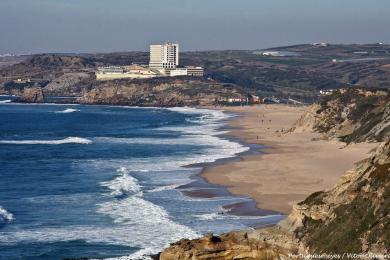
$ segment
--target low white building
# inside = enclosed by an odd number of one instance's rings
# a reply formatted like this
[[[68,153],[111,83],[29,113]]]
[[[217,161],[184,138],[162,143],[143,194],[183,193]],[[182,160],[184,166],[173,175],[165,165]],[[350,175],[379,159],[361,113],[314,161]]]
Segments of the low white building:
[[[313,46],[326,47],[330,44],[324,42],[320,42],[318,43],[314,43],[310,44]]]
[[[204,75],[204,70],[203,68],[198,66],[199,67],[192,66],[188,66],[186,67],[187,71],[187,75],[190,76],[196,76],[203,77]]]
[[[156,77],[160,75],[158,71],[137,65],[129,65],[131,66],[118,67],[120,66],[99,67],[96,73],[95,73],[97,80],[109,80],[129,78],[132,79],[144,79]]]
[[[178,76],[187,76],[188,74],[187,68],[177,68],[173,70],[169,70],[169,76],[173,77]]]

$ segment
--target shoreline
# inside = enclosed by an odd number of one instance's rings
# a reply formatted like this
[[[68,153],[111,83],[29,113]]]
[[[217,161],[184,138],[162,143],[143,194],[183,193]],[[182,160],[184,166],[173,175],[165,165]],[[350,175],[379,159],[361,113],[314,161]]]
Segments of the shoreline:
[[[292,205],[302,200],[312,193],[317,191],[331,188],[346,170],[351,169],[355,163],[367,157],[369,151],[376,147],[377,143],[364,143],[348,145],[345,149],[345,143],[332,140],[325,140],[321,134],[315,133],[280,133],[289,129],[307,109],[307,106],[293,106],[277,104],[273,105],[264,104],[252,106],[210,106],[192,107],[198,109],[218,110],[236,115],[234,117],[222,120],[226,125],[219,129],[228,132],[219,136],[249,147],[248,151],[240,153],[228,158],[219,159],[215,162],[187,165],[183,167],[202,167],[201,173],[196,174],[213,188],[226,189],[231,195],[245,197],[256,202],[252,212],[268,210],[284,215],[290,212]],[[322,166],[329,167],[324,161],[327,152],[333,154],[327,161],[337,161],[337,165],[331,165],[329,173],[322,171],[313,178],[307,178],[311,171],[315,171]],[[103,104],[86,104],[74,103],[70,104],[54,103],[24,103],[12,102],[12,104],[73,105],[101,106]],[[193,197],[205,197],[205,194],[181,193]],[[301,149],[311,149],[314,153],[302,153]],[[296,157],[308,155],[310,160],[303,160]],[[169,107],[133,107],[137,108],[156,108],[169,109]],[[233,215],[241,215],[238,211],[231,210]],[[327,149],[323,152],[317,150],[323,146]],[[276,114],[285,112],[284,118]],[[104,106],[125,107],[129,106],[104,105]],[[298,170],[303,170],[301,174],[296,174]],[[287,155],[296,154],[295,158]],[[352,150],[350,155],[346,150]],[[274,117],[274,121],[268,119]],[[198,182],[195,177],[194,183]],[[260,124],[260,120],[265,121]],[[283,161],[287,158],[287,163]],[[281,169],[284,166],[286,170]],[[255,128],[259,128],[257,132]],[[294,170],[294,166],[298,168]]]
[[[286,215],[285,213],[273,210],[264,209],[257,206],[256,200],[248,196],[235,194],[230,191],[228,186],[217,183],[212,183],[202,176],[203,172],[207,169],[240,161],[242,157],[260,155],[264,153],[265,146],[260,144],[248,143],[237,137],[229,135],[231,131],[235,130],[235,127],[230,126],[229,122],[233,119],[242,116],[235,113],[235,117],[221,120],[224,125],[217,130],[219,130],[228,132],[216,136],[242,145],[248,148],[248,150],[243,152],[237,153],[230,157],[218,159],[213,162],[196,163],[183,166],[185,168],[202,168],[199,172],[192,177],[193,181],[189,183],[175,188],[178,190],[185,196],[193,198],[206,198],[227,197],[229,196],[243,199],[243,201],[224,205],[223,209],[227,211],[224,214],[240,217],[259,217],[259,222],[248,227],[256,228],[272,226],[276,224],[279,220],[272,223],[261,221],[261,217],[274,216],[279,216],[284,218]],[[196,109],[201,109],[222,110],[209,107],[196,107]]]
[[[244,196],[252,199],[256,202],[255,207],[260,210],[268,210],[288,214],[294,204],[304,199],[313,192],[328,189],[335,185],[344,172],[352,168],[355,163],[368,157],[369,152],[376,147],[379,143],[363,143],[347,145],[343,142],[332,140],[326,140],[323,135],[309,131],[296,133],[288,131],[303,113],[307,110],[307,106],[277,105],[263,105],[244,107],[223,107],[211,108],[238,115],[227,120],[229,130],[222,138],[236,138],[244,144],[259,145],[264,148],[256,154],[237,154],[236,160],[220,164],[205,165],[199,175],[209,183],[224,186],[232,194],[238,196]]]

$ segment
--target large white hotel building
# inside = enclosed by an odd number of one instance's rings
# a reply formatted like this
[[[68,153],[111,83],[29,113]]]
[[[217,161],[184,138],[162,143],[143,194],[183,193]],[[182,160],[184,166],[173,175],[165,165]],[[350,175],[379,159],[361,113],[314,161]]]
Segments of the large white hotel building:
[[[190,76],[203,77],[204,73],[204,69],[200,67],[191,66],[179,67],[179,44],[167,42],[169,43],[150,45],[150,54],[149,67],[135,64],[128,66],[123,66],[119,67],[113,66],[103,67],[99,67],[95,73],[98,80],[109,80],[127,78],[135,79],[136,78],[141,79],[157,77],[164,77],[169,76],[173,77],[178,76]]]
[[[179,64],[179,44],[169,43],[164,43],[166,44],[150,45],[150,56],[149,67],[151,68],[160,70],[165,69],[175,69]]]

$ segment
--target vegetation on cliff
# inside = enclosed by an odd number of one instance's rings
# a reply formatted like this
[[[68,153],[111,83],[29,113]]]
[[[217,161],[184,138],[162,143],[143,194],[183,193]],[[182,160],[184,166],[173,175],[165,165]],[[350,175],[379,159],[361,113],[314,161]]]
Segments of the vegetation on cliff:
[[[310,251],[314,251],[317,253],[354,253],[366,252],[379,253],[389,253],[390,243],[390,141],[383,144],[371,158],[359,164],[355,170],[348,173],[340,181],[332,190],[307,199],[299,205],[303,216],[303,226],[296,230],[300,243],[308,247]],[[321,201],[318,200],[318,196],[321,196]]]
[[[390,91],[386,89],[374,89],[352,88],[348,88],[335,91],[330,95],[323,97],[317,105],[316,105],[296,123],[294,130],[309,129],[322,133],[331,138],[337,138],[348,143],[354,142],[375,141],[382,141],[390,136]]]

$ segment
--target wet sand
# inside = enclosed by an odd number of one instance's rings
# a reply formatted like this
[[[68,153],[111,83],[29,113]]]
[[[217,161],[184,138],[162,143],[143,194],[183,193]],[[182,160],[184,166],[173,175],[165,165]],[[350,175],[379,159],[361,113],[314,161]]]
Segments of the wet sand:
[[[240,116],[233,118],[228,124],[233,128],[228,135],[234,138],[238,138],[246,143],[265,145],[265,154],[246,155],[240,156],[240,160],[209,166],[203,170],[202,175],[209,183],[227,186],[229,191],[235,195],[246,196],[255,199],[258,209],[289,213],[293,204],[299,202],[313,192],[331,188],[346,171],[352,168],[355,163],[368,157],[369,152],[378,145],[371,143],[354,144],[346,146],[342,142],[325,140],[321,134],[309,132],[291,133],[285,133],[308,108],[283,105],[261,105],[249,107],[227,107],[222,109],[228,112],[238,113]]]

